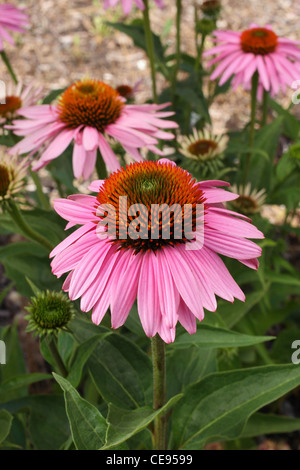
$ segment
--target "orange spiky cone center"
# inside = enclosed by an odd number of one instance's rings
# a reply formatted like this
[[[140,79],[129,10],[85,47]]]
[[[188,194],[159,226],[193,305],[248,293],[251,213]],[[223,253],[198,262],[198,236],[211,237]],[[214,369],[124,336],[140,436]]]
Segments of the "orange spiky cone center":
[[[115,123],[120,116],[124,105],[119,93],[114,89],[101,81],[89,79],[76,82],[68,88],[60,97],[57,107],[61,121],[67,124],[68,128],[76,128],[80,126],[87,126],[96,128],[99,132],[103,132],[108,125]]]

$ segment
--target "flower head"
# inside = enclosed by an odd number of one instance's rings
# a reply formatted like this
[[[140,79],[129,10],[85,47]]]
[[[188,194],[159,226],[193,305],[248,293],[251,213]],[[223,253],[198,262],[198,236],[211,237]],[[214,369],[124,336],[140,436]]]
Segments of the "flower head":
[[[27,331],[33,331],[35,335],[42,337],[57,333],[62,329],[66,329],[74,314],[74,311],[71,303],[67,296],[61,292],[49,291],[44,292],[38,292],[35,297],[31,297],[31,304],[25,309],[31,314],[26,317],[28,321]]]
[[[252,189],[250,182],[246,186],[242,186],[232,185],[232,191],[240,196],[236,200],[231,201],[231,205],[237,210],[242,213],[246,215],[251,215],[259,212],[266,199],[266,193],[265,189],[258,190],[256,189]]]
[[[20,159],[16,154],[12,156],[8,154],[6,149],[2,148],[0,151],[0,203],[11,198],[15,196],[21,192],[25,184],[25,177],[27,172],[28,164],[28,159]]]
[[[99,324],[110,306],[112,328],[118,328],[124,324],[136,298],[139,316],[146,335],[152,338],[157,332],[166,343],[174,341],[177,321],[191,334],[197,330],[196,319],[203,320],[204,308],[214,312],[217,307],[215,294],[233,303],[234,297],[244,301],[244,294],[229,273],[218,253],[238,260],[250,268],[257,269],[261,248],[246,238],[263,238],[263,234],[247,221],[245,217],[225,209],[222,203],[239,197],[218,187],[228,185],[221,181],[205,181],[197,183],[189,173],[164,158],[158,162],[145,162],[135,163],[114,173],[107,179],[93,182],[89,188],[98,195],[76,195],[56,200],[54,204],[55,210],[68,221],[67,227],[82,225],[51,252],[52,270],[57,277],[69,272],[63,286],[72,301],[81,297],[81,310],[87,312],[92,310],[92,322]],[[163,209],[169,209],[169,218],[164,218]],[[115,226],[115,233],[109,230],[113,218]],[[190,239],[191,231],[195,240]]]
[[[206,16],[215,18],[220,13],[221,9],[221,1],[219,0],[205,0],[200,6],[200,8],[204,14]]]
[[[103,0],[104,4],[104,9],[108,9],[108,8],[116,6],[121,1],[122,8],[125,15],[129,14],[131,11],[134,2],[140,10],[145,10],[145,6],[143,0]],[[159,8],[164,8],[164,1],[162,0],[154,0],[156,4]]]
[[[120,95],[124,98],[129,102],[132,102],[134,99],[135,93],[138,91],[139,87],[143,80],[141,79],[140,79],[132,86],[125,84],[121,84],[116,87],[116,89]]]
[[[9,3],[5,3],[0,6],[0,51],[4,50],[3,49],[3,40],[5,40],[14,46],[14,42],[12,37],[8,31],[24,33],[26,28],[29,24],[28,17],[22,10]]]
[[[119,160],[111,148],[106,137],[112,137],[137,161],[141,161],[142,157],[137,149],[144,147],[158,154],[163,154],[156,146],[158,139],[173,139],[174,135],[160,130],[159,127],[166,129],[178,127],[175,122],[161,119],[172,115],[175,113],[162,111],[168,104],[157,105],[153,104],[137,105],[128,105],[118,92],[108,85],[98,80],[84,79],[74,83],[61,95],[56,104],[33,106],[19,110],[19,114],[26,119],[14,121],[12,125],[6,127],[13,130],[15,134],[26,137],[12,148],[12,152],[25,153],[29,152],[34,153],[38,151],[41,153],[39,161],[33,166],[33,170],[38,170],[62,154],[72,141],[74,142],[73,159],[74,177],[88,179],[94,170],[97,156],[97,150],[99,149],[107,167],[112,172],[118,170],[120,166]]]
[[[42,87],[35,87],[33,82],[28,85],[29,86],[24,87],[21,81],[15,86],[9,85],[6,91],[5,102],[6,103],[0,104],[0,124],[2,124],[12,120],[18,117],[18,114],[21,108],[25,108],[36,104],[42,96]]]
[[[206,177],[208,173],[212,173],[216,174],[223,166],[223,154],[228,140],[227,136],[223,135],[216,136],[210,131],[206,129],[200,130],[196,130],[194,127],[193,134],[186,136],[180,136],[178,140],[179,144],[180,144],[179,151],[193,164],[192,167],[196,172],[202,175],[202,177]],[[188,165],[189,169],[191,166]]]
[[[252,77],[257,70],[259,77],[260,96],[263,89],[269,91],[272,96],[276,95],[281,88],[285,93],[286,87],[299,78],[300,68],[300,50],[298,46],[300,42],[277,36],[270,26],[260,27],[257,23],[252,23],[248,29],[242,32],[226,31],[215,31],[214,34],[217,45],[203,54],[203,56],[217,55],[209,62],[208,66],[218,64],[211,75],[211,80],[221,77],[219,83],[221,86],[233,76],[232,85],[235,90],[241,84],[246,89],[250,89]]]

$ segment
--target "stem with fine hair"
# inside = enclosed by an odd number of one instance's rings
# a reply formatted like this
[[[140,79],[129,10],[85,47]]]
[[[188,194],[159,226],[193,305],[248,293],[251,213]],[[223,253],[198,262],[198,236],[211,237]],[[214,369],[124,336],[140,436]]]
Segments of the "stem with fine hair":
[[[68,372],[57,348],[56,339],[55,339],[52,334],[51,338],[47,338],[47,343],[48,347],[60,373],[64,378],[68,376]]]
[[[174,99],[176,88],[177,77],[179,69],[181,56],[181,17],[182,5],[181,0],[176,0],[177,13],[176,14],[176,50],[175,63],[172,80],[172,91],[173,101],[174,103]]]
[[[149,7],[148,0],[144,0],[145,7],[143,12],[144,20],[145,35],[146,39],[146,44],[148,56],[150,63],[151,75],[152,83],[153,101],[157,104],[157,90],[156,86],[155,65],[155,60],[154,47],[153,36],[151,28],[149,12]]]
[[[5,52],[6,51],[1,51],[0,54],[5,65],[15,84],[18,84],[18,81],[13,69],[7,56]]]
[[[166,403],[166,372],[165,349],[165,342],[157,335],[151,339],[152,345],[153,376],[153,407],[155,411],[159,409]],[[166,450],[167,446],[167,418],[165,414],[155,418],[154,423],[154,450]]]
[[[267,122],[268,110],[268,106],[269,92],[264,89],[263,95],[262,110],[262,114],[261,127],[263,127]]]
[[[253,146],[255,133],[255,122],[256,118],[257,100],[257,96],[258,84],[259,76],[257,70],[252,77],[251,98],[251,116],[249,136],[249,145],[250,149]],[[251,154],[249,151],[246,157],[244,175],[243,183],[246,184],[248,176],[250,164]]]
[[[23,217],[18,207],[15,202],[11,198],[7,205],[7,209],[9,214],[16,224],[21,230],[24,235],[30,239],[42,245],[48,249],[48,250],[52,251],[53,247],[51,243],[43,236],[38,233],[30,227]]]

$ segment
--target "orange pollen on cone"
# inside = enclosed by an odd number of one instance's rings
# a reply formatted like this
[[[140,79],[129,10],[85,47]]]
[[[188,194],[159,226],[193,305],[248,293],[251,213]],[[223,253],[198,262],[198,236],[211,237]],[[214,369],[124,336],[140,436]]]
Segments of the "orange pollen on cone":
[[[215,141],[206,139],[202,139],[194,142],[189,145],[187,150],[193,155],[197,156],[201,156],[207,154],[209,151],[214,150],[218,147],[218,145]]]
[[[118,92],[107,84],[97,80],[86,79],[81,81],[76,82],[67,89],[61,96],[58,102],[57,108],[59,112],[60,120],[65,123],[70,128],[76,128],[80,126],[88,126],[96,128],[99,132],[103,132],[108,125],[113,123],[120,117],[124,104]]]
[[[16,96],[6,96],[5,101],[6,99],[6,103],[2,104],[0,104],[0,115],[4,117],[8,117],[8,116],[13,114],[16,111],[21,108],[22,105],[22,101],[20,97]]]
[[[245,30],[241,35],[241,47],[244,52],[248,53],[252,53],[258,55],[266,55],[270,53],[275,51],[278,43],[278,36],[272,31],[268,29],[264,28],[252,28],[254,29]]]
[[[10,173],[8,169],[5,165],[0,164],[0,196],[3,197],[6,195],[10,184]]]
[[[116,219],[115,228],[115,238],[109,241],[118,245],[119,249],[133,249],[135,253],[151,250],[155,252],[164,247],[187,242],[186,233],[196,229],[196,218],[199,214],[197,208],[202,207],[205,201],[204,193],[198,186],[192,176],[186,171],[169,163],[159,163],[152,161],[132,164],[110,175],[101,188],[97,197],[98,203],[101,208],[104,204],[108,204],[114,209],[112,215]],[[131,228],[138,220],[137,229],[141,236],[133,238],[131,234]],[[110,210],[103,215],[109,226]],[[125,201],[126,206],[122,206],[119,201]],[[130,210],[134,206],[134,216]],[[138,205],[143,205],[140,211]]]

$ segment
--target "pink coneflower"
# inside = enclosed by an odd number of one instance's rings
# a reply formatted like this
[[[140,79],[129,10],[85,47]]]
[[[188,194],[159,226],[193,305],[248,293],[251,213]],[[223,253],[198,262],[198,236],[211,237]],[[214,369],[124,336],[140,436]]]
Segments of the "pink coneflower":
[[[120,168],[120,163],[107,141],[105,135],[112,137],[137,161],[143,160],[137,148],[145,147],[161,156],[162,152],[156,146],[158,139],[173,139],[174,135],[158,129],[174,128],[178,127],[175,122],[161,119],[175,113],[162,111],[168,104],[157,105],[153,104],[135,105],[128,105],[118,92],[108,85],[98,80],[84,79],[73,84],[62,94],[56,105],[39,105],[20,110],[19,114],[27,119],[14,121],[12,126],[8,126],[15,134],[26,137],[12,148],[12,152],[24,153],[41,151],[40,159],[33,167],[34,172],[62,154],[72,141],[74,141],[73,160],[73,171],[76,178],[82,177],[87,180],[94,170],[96,161],[98,148],[109,170],[113,172]]]
[[[68,293],[71,300],[81,298],[81,310],[87,312],[92,309],[92,322],[99,324],[110,306],[112,328],[119,328],[124,324],[136,298],[140,320],[147,336],[152,337],[158,333],[166,343],[174,342],[175,330],[178,321],[191,335],[197,328],[196,319],[201,321],[204,317],[204,308],[214,312],[217,307],[215,294],[231,302],[236,298],[244,301],[245,296],[226,268],[218,253],[238,260],[250,268],[257,269],[258,265],[257,257],[261,255],[261,248],[246,238],[263,238],[263,234],[248,222],[247,218],[224,208],[222,203],[237,198],[232,192],[223,190],[218,186],[230,186],[224,181],[205,181],[197,183],[189,173],[168,160],[163,159],[158,162],[150,161],[132,164],[114,173],[107,179],[93,182],[89,188],[98,195],[75,195],[65,199],[59,199],[54,202],[54,208],[68,223],[68,228],[78,224],[82,225],[52,251],[52,271],[58,277],[69,272],[62,289]],[[180,206],[180,211],[184,212],[186,207],[191,207],[193,232],[196,219],[195,211],[198,206],[204,207],[204,223],[199,228],[199,236],[205,234],[202,249],[189,250],[190,243],[196,243],[187,238],[184,230],[178,238],[178,212],[168,220],[169,237],[162,237],[163,218],[157,225],[157,217],[141,215],[139,229],[144,234],[137,237],[129,236],[131,226],[134,221],[130,210],[124,218],[123,208],[119,209],[120,197],[127,197],[127,210],[140,203],[149,210],[154,205]],[[115,236],[105,230],[103,217],[107,217],[106,207],[114,208],[116,224]],[[152,228],[160,226],[159,236],[153,239]]]
[[[145,6],[143,0],[103,0],[104,5],[104,9],[108,9],[108,8],[116,6],[117,4],[121,2],[122,7],[123,11],[126,15],[130,13],[134,2],[140,10],[145,10]],[[159,8],[164,8],[164,4],[163,0],[154,0],[156,4]]]
[[[226,31],[215,31],[214,34],[216,38],[217,45],[203,54],[203,56],[218,55],[208,63],[208,66],[218,63],[210,78],[214,80],[221,76],[219,83],[222,86],[233,74],[232,86],[235,88],[242,84],[248,90],[251,85],[251,79],[256,71],[258,72],[260,88],[270,92],[272,96],[276,95],[281,88],[285,93],[287,85],[290,87],[294,80],[299,79],[300,67],[300,56],[299,41],[279,37],[275,34],[270,25],[264,27],[260,27],[256,23],[252,23],[248,29],[242,32]]]
[[[12,37],[7,30],[14,32],[24,33],[26,28],[29,24],[28,17],[22,10],[9,3],[5,3],[0,6],[0,51],[4,50],[3,49],[3,41],[5,40],[14,46],[14,41]]]
[[[19,112],[21,108],[25,108],[36,104],[42,96],[43,87],[35,87],[33,82],[24,87],[21,81],[15,86],[9,85],[6,91],[5,102],[6,103],[0,104],[0,124],[5,123],[10,120],[17,117]]]

